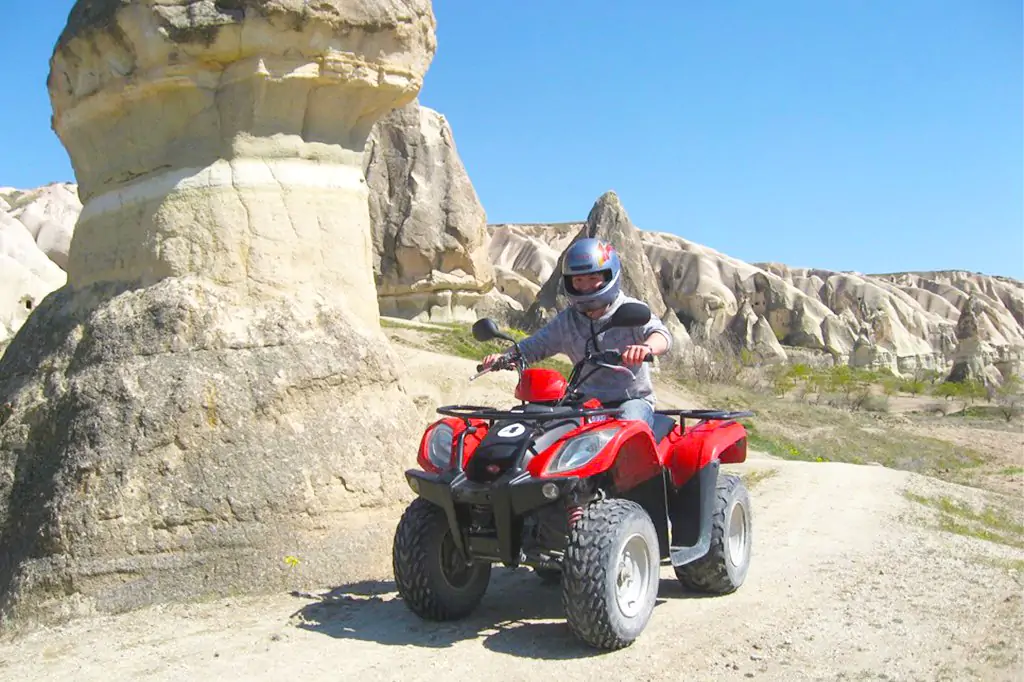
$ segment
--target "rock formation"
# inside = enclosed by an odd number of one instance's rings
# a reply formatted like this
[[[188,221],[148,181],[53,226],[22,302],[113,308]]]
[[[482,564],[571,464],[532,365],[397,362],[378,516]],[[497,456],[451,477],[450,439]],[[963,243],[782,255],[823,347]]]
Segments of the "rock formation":
[[[1019,358],[1010,358],[1006,352],[1000,353],[991,342],[994,330],[985,312],[987,305],[977,293],[972,293],[965,302],[956,326],[957,345],[953,358],[953,365],[946,380],[956,382],[975,381],[987,386],[998,386],[1012,373],[1019,373]],[[1000,372],[999,364],[1008,364]]]
[[[13,335],[22,325],[36,305],[48,294],[66,283],[66,274],[63,270],[74,224],[81,209],[74,185],[61,183],[26,191],[0,187],[0,356]]]
[[[424,321],[474,321],[482,310],[509,307],[494,287],[493,269],[487,251],[486,215],[458,154],[450,125],[439,113],[413,102],[388,114],[375,125],[366,146],[363,162],[370,194],[370,212],[374,244],[374,270],[380,314]]]
[[[1024,281],[962,272],[903,273],[872,275],[790,267],[776,263],[747,263],[672,234],[643,231],[640,238],[667,306],[673,309],[695,339],[712,338],[727,333],[761,358],[778,357],[779,349],[805,363],[816,353],[825,361],[862,367],[885,368],[907,375],[919,370],[949,371],[958,345],[955,328],[968,297],[973,296],[984,302],[978,313],[989,350],[987,363],[1002,375],[1020,374],[1024,352]],[[490,250],[498,275],[499,286],[522,302],[549,281],[556,257],[578,230],[578,223],[491,226],[492,240]],[[754,327],[760,328],[759,342],[754,342]],[[770,328],[776,344],[766,337]]]
[[[622,269],[622,289],[626,294],[645,301],[670,330],[679,349],[691,341],[686,329],[679,321],[673,309],[666,304],[642,244],[640,232],[631,222],[617,195],[613,192],[605,192],[593,206],[584,225],[570,243],[589,237],[598,237],[611,243],[619,253]],[[524,329],[535,330],[569,304],[564,292],[561,271],[565,250],[563,249],[549,277],[540,290],[535,301],[524,314],[522,324]]]
[[[491,225],[488,229],[490,237],[488,255],[494,267],[496,282],[499,290],[516,301],[525,311],[536,301],[542,285],[548,281],[559,262],[560,254],[574,239],[583,227],[584,223],[564,223],[552,225]]]
[[[765,364],[771,364],[786,361],[788,357],[784,349],[778,340],[771,326],[765,317],[755,312],[749,297],[745,297],[740,301],[739,310],[729,323],[729,336],[739,348],[749,350],[755,361]]]
[[[31,235],[40,251],[63,270],[67,267],[67,257],[74,227],[82,208],[77,192],[77,187],[70,183],[53,183],[33,190],[21,191],[10,188],[0,188],[0,212],[21,223]]]
[[[401,473],[416,451],[404,418],[416,419],[416,408],[397,382],[397,362],[378,326],[367,193],[360,162],[370,128],[383,114],[414,99],[435,50],[434,19],[428,0],[366,2],[251,0],[217,3],[207,0],[78,0],[53,53],[49,82],[54,127],[70,155],[84,204],[68,255],[68,282],[36,307],[0,361],[0,403],[11,403],[0,426],[0,606],[5,621],[48,620],[82,612],[123,610],[153,601],[341,581],[387,572],[387,538],[368,510],[407,495]]]

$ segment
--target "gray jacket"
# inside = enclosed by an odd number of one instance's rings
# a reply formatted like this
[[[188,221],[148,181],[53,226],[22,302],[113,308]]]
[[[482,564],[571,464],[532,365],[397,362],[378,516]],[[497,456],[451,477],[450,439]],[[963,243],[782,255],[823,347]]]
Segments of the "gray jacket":
[[[532,364],[558,353],[565,353],[574,364],[584,357],[585,346],[591,335],[591,330],[606,322],[617,308],[624,302],[643,302],[621,293],[600,319],[592,320],[570,306],[560,312],[537,332],[518,344],[528,364]],[[650,376],[650,363],[642,363],[637,367],[629,367],[630,373],[586,365],[583,373],[595,372],[579,387],[583,394],[600,400],[604,403],[621,401],[634,398],[643,398],[653,405],[656,401]],[[650,321],[643,327],[610,329],[596,338],[601,350],[623,350],[629,345],[641,344],[654,331],[667,338],[670,350],[673,342],[671,334],[662,321],[652,312]]]

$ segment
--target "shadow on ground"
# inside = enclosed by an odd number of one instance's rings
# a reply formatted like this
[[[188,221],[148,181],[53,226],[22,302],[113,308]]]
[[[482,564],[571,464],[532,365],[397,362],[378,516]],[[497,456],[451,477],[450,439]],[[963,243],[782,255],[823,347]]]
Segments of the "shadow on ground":
[[[528,568],[509,569],[495,567],[486,596],[475,612],[463,620],[443,623],[425,621],[411,613],[395,592],[393,581],[366,581],[340,586],[319,594],[294,592],[293,596],[310,601],[292,615],[291,622],[295,627],[343,639],[370,641],[384,645],[447,648],[463,641],[480,640],[485,649],[518,657],[552,660],[564,660],[590,657],[603,654],[576,639],[565,622],[559,586],[544,583]],[[656,607],[669,599],[698,597],[682,590],[678,582],[662,577]]]

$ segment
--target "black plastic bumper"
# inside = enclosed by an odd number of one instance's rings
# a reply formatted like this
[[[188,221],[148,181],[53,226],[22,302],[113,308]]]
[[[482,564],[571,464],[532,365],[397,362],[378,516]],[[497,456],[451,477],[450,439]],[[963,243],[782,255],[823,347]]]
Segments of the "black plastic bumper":
[[[483,484],[469,481],[463,473],[447,472],[438,474],[417,470],[407,470],[406,476],[410,486],[419,496],[439,506],[445,511],[456,546],[469,558],[497,561],[510,565],[518,565],[523,515],[563,498],[574,491],[579,481],[579,477],[551,478],[534,478],[527,472],[502,477],[493,482]],[[489,508],[493,514],[495,533],[486,536],[469,533],[469,509],[471,505]]]

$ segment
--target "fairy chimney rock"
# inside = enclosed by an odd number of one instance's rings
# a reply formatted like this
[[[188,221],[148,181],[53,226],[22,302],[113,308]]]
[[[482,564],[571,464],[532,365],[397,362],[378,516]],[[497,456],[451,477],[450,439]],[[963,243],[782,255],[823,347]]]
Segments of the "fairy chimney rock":
[[[366,183],[360,162],[369,130],[382,115],[415,99],[435,50],[434,18],[429,0],[232,0],[78,0],[52,55],[49,84],[55,130],[71,157],[83,205],[68,254],[68,283],[39,303],[0,359],[0,403],[12,405],[0,433],[0,620],[54,620],[85,612],[112,612],[161,601],[386,575],[388,540],[372,512],[409,494],[401,474],[417,445],[407,426],[419,413],[398,382],[397,361],[378,325]]]
[[[642,242],[640,231],[631,221],[616,193],[609,190],[599,198],[592,208],[585,223],[573,240],[560,255],[551,276],[540,290],[536,300],[524,314],[524,326],[529,329],[539,328],[558,311],[569,305],[560,273],[565,252],[571,244],[581,239],[596,237],[611,243],[618,253],[622,269],[622,289],[624,293],[645,302],[654,314],[661,318],[673,335],[676,344],[682,344],[690,340],[688,333],[671,308],[667,305],[658,285],[657,277],[649,261]]]
[[[476,321],[480,307],[500,303],[494,285],[494,269],[488,257],[488,236],[485,212],[458,153],[453,132],[445,116],[414,101],[389,113],[375,125],[368,140],[363,161],[370,193],[369,202],[374,249],[374,271],[381,314],[424,321]]]
[[[994,357],[993,349],[986,339],[987,335],[982,325],[984,304],[977,295],[970,295],[964,304],[957,322],[955,333],[957,344],[954,353],[953,364],[947,379],[954,382],[977,381],[987,385],[999,385],[1003,378],[1000,373],[992,364]]]

